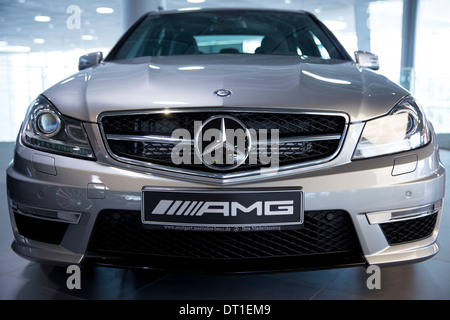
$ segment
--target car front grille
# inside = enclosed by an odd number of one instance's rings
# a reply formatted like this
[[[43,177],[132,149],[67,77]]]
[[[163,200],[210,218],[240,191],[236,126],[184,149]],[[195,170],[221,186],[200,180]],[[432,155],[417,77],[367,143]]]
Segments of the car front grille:
[[[328,257],[334,254],[347,254],[358,258],[353,263],[361,263],[361,251],[354,227],[347,212],[338,210],[334,211],[315,211],[305,212],[305,219],[304,224],[301,228],[293,230],[268,231],[228,232],[202,231],[159,230],[145,228],[140,221],[140,211],[133,211],[104,210],[100,212],[95,225],[88,250],[87,257],[101,257],[100,261],[110,258],[116,259],[131,255],[138,256],[150,261],[148,266],[169,259],[195,260],[199,261],[214,260],[224,263],[233,261],[269,259],[304,257],[309,262],[316,257]]]
[[[272,165],[254,160],[265,151],[268,157],[276,156],[279,167],[314,164],[330,160],[337,154],[344,138],[347,119],[344,115],[261,112],[173,112],[168,114],[152,112],[145,114],[105,114],[100,119],[101,129],[108,150],[116,160],[144,166],[151,166],[158,165],[158,168],[180,168],[200,174],[207,172],[209,176],[218,171],[195,161],[194,140],[189,141],[190,147],[190,163],[174,164],[171,157],[172,152],[178,141],[171,141],[172,133],[178,129],[187,130],[192,138],[195,134],[194,123],[203,123],[215,115],[227,115],[238,119],[249,129],[257,131],[267,130],[270,135],[270,130],[277,130],[279,135],[279,142],[277,150],[270,145],[255,144],[246,162],[232,170],[239,172],[250,171]]]

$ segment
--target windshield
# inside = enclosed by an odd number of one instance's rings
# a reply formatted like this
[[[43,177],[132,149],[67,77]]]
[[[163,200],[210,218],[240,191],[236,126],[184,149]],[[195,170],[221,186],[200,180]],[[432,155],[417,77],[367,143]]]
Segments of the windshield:
[[[150,14],[114,49],[108,60],[125,59],[147,56],[165,56],[203,54],[249,54],[286,55],[327,59],[345,59],[340,50],[316,22],[308,14],[283,12],[259,11],[241,11],[203,11],[163,14]]]

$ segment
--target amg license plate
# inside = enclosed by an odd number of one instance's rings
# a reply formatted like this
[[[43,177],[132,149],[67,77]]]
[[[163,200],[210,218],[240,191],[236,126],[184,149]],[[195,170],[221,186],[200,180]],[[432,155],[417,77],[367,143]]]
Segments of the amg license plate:
[[[174,230],[221,231],[262,231],[298,228],[302,226],[304,214],[304,198],[302,189],[225,189],[175,189],[143,188],[142,193],[142,222],[145,227]]]

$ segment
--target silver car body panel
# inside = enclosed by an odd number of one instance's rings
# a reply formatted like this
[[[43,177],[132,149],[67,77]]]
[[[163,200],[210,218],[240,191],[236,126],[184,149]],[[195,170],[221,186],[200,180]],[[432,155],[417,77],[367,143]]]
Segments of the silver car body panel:
[[[185,109],[202,107],[257,108],[331,112],[347,112],[352,123],[366,120],[387,114],[396,103],[408,94],[406,90],[370,70],[359,68],[353,62],[310,59],[302,60],[298,57],[282,56],[273,57],[269,56],[210,55],[151,57],[138,58],[124,61],[110,62],[80,72],[60,82],[43,93],[63,114],[84,121],[97,122],[99,115],[105,112],[124,111],[145,111],[154,109],[173,108]],[[215,90],[226,88],[234,93],[225,99],[214,95]]]

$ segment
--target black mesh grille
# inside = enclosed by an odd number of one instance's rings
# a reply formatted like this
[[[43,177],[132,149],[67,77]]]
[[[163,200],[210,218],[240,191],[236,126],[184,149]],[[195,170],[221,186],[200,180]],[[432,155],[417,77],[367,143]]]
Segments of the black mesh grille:
[[[267,129],[275,129],[279,130],[280,135],[294,135],[329,134],[342,133],[345,125],[345,120],[342,116],[276,113],[250,113],[240,112],[222,113],[219,114],[227,114],[240,119],[248,128],[252,128],[256,130]],[[112,134],[144,135],[159,134],[171,135],[176,129],[187,129],[193,136],[194,132],[194,122],[198,121],[202,122],[219,113],[205,112],[195,112],[191,113],[155,114],[144,115],[146,114],[111,116],[102,117],[102,122],[105,133]]]
[[[64,235],[68,227],[68,223],[64,223],[40,219],[25,216],[21,214],[15,213],[14,215],[19,234],[29,239],[53,244],[58,244],[61,242]]]
[[[114,153],[119,156],[141,161],[147,161],[168,166],[173,165],[171,155],[174,144],[157,143],[124,141],[120,141],[111,140],[108,144]],[[286,164],[311,161],[331,156],[339,146],[339,140],[327,140],[323,141],[301,142],[293,142],[281,144],[278,149],[278,158],[281,164]],[[259,153],[259,149],[255,149],[246,162],[234,171],[240,171],[252,168],[264,167],[264,164],[251,164],[252,155],[256,160]],[[178,166],[189,169],[199,169],[199,165],[194,164],[190,165],[182,165]],[[274,155],[269,147],[267,157]],[[200,170],[207,171],[214,171],[202,166]],[[194,155],[194,150],[192,146],[190,155]]]
[[[280,142],[277,153],[268,146],[265,146],[268,158],[276,156],[280,165],[296,164],[330,158],[338,150],[346,122],[343,116],[304,114],[234,112],[229,113],[197,112],[192,113],[154,114],[147,114],[108,116],[102,117],[102,125],[104,133],[108,138],[117,135],[137,137],[148,136],[170,137],[176,129],[186,129],[194,138],[194,121],[201,123],[215,115],[228,115],[237,118],[244,123],[247,128],[254,130],[267,130],[269,134],[271,129],[278,130]],[[167,166],[174,166],[171,156],[175,144],[147,140],[141,141],[107,138],[107,144],[111,152],[120,158]],[[260,151],[258,146],[253,148],[252,154],[245,163],[233,170],[240,171],[254,169],[271,165],[259,160]],[[190,163],[177,164],[177,167],[200,171],[215,171],[207,166],[198,163],[194,159],[195,152],[193,146],[186,148],[190,154]],[[339,137],[334,139],[282,142],[284,138],[307,138],[332,135]]]
[[[244,232],[205,232],[195,231],[157,230],[145,229],[140,222],[140,212],[134,211],[123,211],[107,210],[99,213],[88,250],[92,254],[107,256],[113,256],[123,254],[134,254],[164,257],[220,259],[273,258],[280,257],[305,256],[328,253],[349,252],[360,252],[359,243],[356,236],[353,225],[347,213],[343,211],[322,211],[306,212],[304,226],[297,230]]]
[[[420,240],[431,236],[436,224],[437,218],[437,213],[433,214],[425,217],[401,221],[388,223],[380,224],[382,230],[385,235],[388,242],[391,245],[399,244],[414,241]]]

